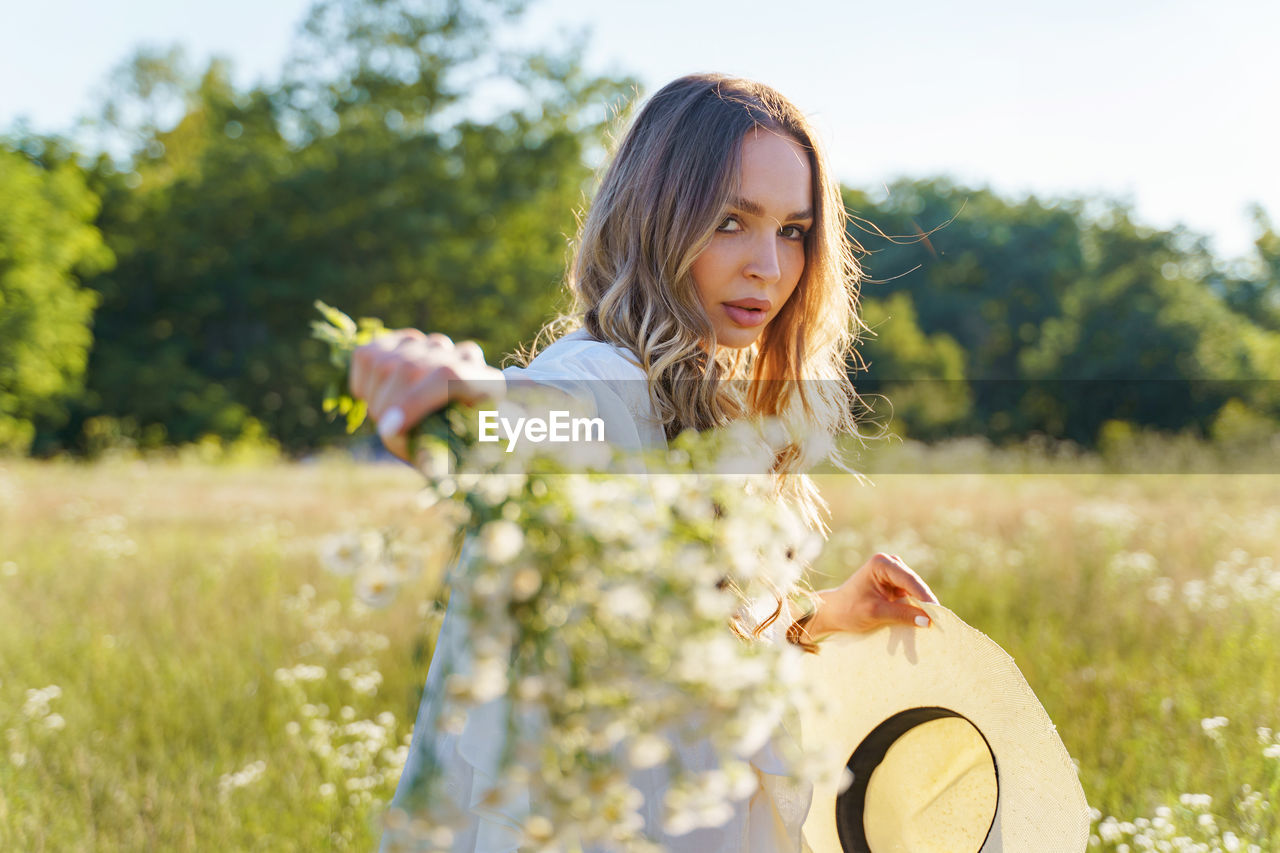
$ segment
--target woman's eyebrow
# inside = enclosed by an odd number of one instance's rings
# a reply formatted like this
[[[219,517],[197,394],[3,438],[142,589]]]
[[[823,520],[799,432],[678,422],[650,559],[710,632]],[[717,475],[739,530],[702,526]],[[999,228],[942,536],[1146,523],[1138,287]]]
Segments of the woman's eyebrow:
[[[764,211],[762,206],[750,200],[739,197],[735,197],[731,201],[732,206],[750,215],[760,217],[764,217]],[[784,221],[806,220],[813,218],[813,208],[807,208],[805,210],[794,212],[785,217]]]

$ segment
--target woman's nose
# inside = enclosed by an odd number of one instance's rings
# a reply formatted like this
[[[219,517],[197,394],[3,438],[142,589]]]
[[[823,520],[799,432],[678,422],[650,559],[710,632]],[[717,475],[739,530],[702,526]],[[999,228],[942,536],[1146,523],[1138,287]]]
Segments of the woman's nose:
[[[767,233],[752,241],[750,252],[744,272],[749,277],[758,279],[768,283],[772,283],[780,278],[780,266],[777,242],[773,233]]]

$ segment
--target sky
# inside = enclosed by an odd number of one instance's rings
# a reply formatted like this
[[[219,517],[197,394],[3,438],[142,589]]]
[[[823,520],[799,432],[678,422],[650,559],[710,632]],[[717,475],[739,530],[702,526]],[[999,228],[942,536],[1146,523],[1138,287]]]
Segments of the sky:
[[[1163,229],[1179,223],[1208,236],[1221,258],[1247,254],[1256,231],[1246,208],[1256,202],[1280,221],[1280,173],[1273,150],[1280,150],[1280,52],[1273,50],[1280,27],[1280,4],[1265,0],[1081,0],[1068,4],[1036,0],[920,0],[910,3],[822,0],[755,2],[534,0],[518,33],[532,44],[562,44],[575,33],[586,32],[588,69],[632,74],[648,93],[685,72],[718,71],[759,79],[782,91],[811,117],[828,144],[835,173],[847,184],[880,193],[896,177],[946,174],[971,186],[988,186],[1009,196],[1105,195],[1132,203],[1140,221]],[[232,59],[235,80],[243,86],[275,79],[310,0],[119,0],[110,4],[85,0],[0,1],[0,131],[23,114],[37,131],[69,131],[76,117],[93,111],[109,72],[137,46],[182,44],[200,64],[212,54]]]

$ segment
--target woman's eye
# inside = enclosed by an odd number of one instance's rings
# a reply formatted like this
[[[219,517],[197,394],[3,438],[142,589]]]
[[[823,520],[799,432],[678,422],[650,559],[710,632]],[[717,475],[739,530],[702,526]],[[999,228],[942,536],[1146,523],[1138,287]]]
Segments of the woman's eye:
[[[730,216],[725,218],[718,227],[717,230],[723,232],[734,232],[740,230],[740,226],[738,222],[734,217]]]
[[[784,226],[782,230],[783,236],[789,239],[798,240],[803,240],[807,233],[804,228],[794,225]]]

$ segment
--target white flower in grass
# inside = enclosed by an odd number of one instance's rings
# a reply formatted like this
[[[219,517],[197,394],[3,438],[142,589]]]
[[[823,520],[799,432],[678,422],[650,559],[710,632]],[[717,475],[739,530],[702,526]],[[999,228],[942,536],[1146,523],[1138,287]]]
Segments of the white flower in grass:
[[[277,682],[287,686],[299,682],[321,681],[326,677],[328,671],[322,666],[318,665],[298,664],[291,668],[279,668],[274,672],[274,677]],[[308,706],[304,706],[304,714]]]
[[[1155,557],[1147,551],[1118,551],[1110,560],[1108,564],[1108,571],[1119,577],[1127,579],[1139,579],[1155,575],[1158,565]]]
[[[327,536],[322,539],[320,547],[320,555],[322,563],[329,572],[340,576],[348,576],[353,574],[368,562],[378,559],[383,549],[383,539],[380,533],[370,531],[360,533],[343,533]]]
[[[382,562],[399,581],[403,582],[417,575],[422,568],[421,548],[412,547],[402,542],[393,542],[386,550]]]
[[[1204,603],[1206,593],[1207,585],[1204,580],[1196,579],[1184,583],[1182,591],[1184,599],[1187,605],[1191,610],[1196,611],[1200,610]]]
[[[1202,719],[1201,723],[1202,727],[1205,731],[1209,731],[1223,727],[1229,723],[1229,718],[1222,716],[1216,716]]]
[[[33,688],[26,691],[26,700],[23,706],[23,712],[28,718],[37,719],[47,716],[50,712],[50,702],[54,699],[59,698],[62,692],[60,687],[56,685],[50,685],[44,688]]]
[[[1212,796],[1207,794],[1184,793],[1179,796],[1180,803],[1189,808],[1199,810],[1208,810],[1212,805]]]
[[[1208,737],[1216,741],[1221,741],[1222,735],[1219,730],[1224,727],[1229,723],[1229,719],[1224,716],[1214,716],[1216,717],[1206,718],[1201,720],[1201,725],[1204,732]]]
[[[378,608],[385,607],[394,599],[402,583],[404,576],[395,571],[391,565],[384,561],[364,565],[359,569],[354,586],[355,593],[361,602],[370,607]]]
[[[1148,589],[1147,594],[1148,599],[1154,603],[1162,605],[1170,602],[1174,591],[1174,583],[1171,578],[1163,577],[1159,577],[1154,581],[1152,586]]]
[[[267,766],[265,761],[260,760],[252,763],[238,771],[223,775],[219,781],[219,793],[221,797],[225,798],[234,790],[248,786],[263,776]]]

